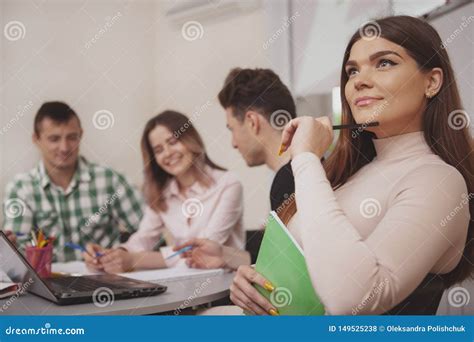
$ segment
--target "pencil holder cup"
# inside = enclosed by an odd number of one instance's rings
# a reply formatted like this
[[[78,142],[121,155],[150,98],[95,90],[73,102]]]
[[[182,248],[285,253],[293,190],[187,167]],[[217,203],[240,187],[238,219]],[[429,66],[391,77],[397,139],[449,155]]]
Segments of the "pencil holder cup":
[[[53,254],[53,247],[51,243],[45,247],[42,248],[31,246],[26,247],[26,258],[32,267],[38,274],[41,278],[47,278],[51,276],[51,270]]]

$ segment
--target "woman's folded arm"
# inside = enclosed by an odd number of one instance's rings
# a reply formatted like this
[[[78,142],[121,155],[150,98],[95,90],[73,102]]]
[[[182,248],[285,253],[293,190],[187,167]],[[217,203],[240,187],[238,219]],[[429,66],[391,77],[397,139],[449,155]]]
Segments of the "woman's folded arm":
[[[369,236],[364,240],[341,208],[318,157],[311,153],[303,153],[294,158],[292,163],[295,179],[298,214],[297,222],[310,275],[316,290],[329,314],[350,314],[355,312],[359,314],[379,314],[391,309],[409,295],[449,249],[459,247],[461,253],[464,246],[469,218],[468,206],[464,206],[445,226],[441,225],[442,219],[459,205],[467,191],[464,180],[457,170],[446,165],[436,164],[425,166],[406,175],[396,186],[398,190],[389,203],[384,216]],[[437,187],[432,196],[427,196],[429,190]],[[354,203],[358,208],[360,203]]]

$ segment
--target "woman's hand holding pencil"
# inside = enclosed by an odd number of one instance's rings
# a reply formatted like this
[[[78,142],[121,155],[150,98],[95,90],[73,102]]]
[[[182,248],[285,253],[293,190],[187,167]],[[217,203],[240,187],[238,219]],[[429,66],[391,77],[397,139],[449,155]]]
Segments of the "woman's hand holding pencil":
[[[279,153],[281,155],[284,151],[289,151],[292,159],[293,157],[304,152],[312,152],[321,158],[329,147],[333,140],[333,129],[330,121],[328,117],[321,117],[317,118],[311,117],[300,117],[291,120],[285,127],[283,131],[281,145]]]
[[[282,135],[282,140],[278,156],[287,151],[291,153],[292,158],[301,153],[306,152],[312,152],[321,159],[333,141],[333,131],[343,129],[363,129],[370,127],[378,126],[379,122],[375,122],[360,124],[345,124],[332,126],[328,116],[315,118],[306,116],[293,119],[285,126]]]

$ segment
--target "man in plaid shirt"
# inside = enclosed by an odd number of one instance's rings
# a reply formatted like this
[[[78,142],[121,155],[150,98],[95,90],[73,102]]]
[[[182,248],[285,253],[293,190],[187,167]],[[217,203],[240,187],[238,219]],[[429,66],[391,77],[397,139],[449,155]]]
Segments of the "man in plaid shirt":
[[[61,262],[81,259],[81,252],[65,247],[66,243],[71,242],[85,246],[90,241],[108,247],[118,241],[121,228],[133,233],[137,228],[142,215],[142,202],[140,196],[125,179],[122,175],[109,168],[90,163],[78,153],[82,132],[80,121],[76,113],[66,104],[59,102],[49,102],[42,105],[35,117],[33,140],[41,152],[42,160],[39,165],[26,174],[17,175],[14,180],[7,185],[4,205],[4,217],[3,228],[11,240],[15,241],[15,233],[29,234],[35,228],[42,229],[46,236],[55,236],[54,252],[55,260]]]

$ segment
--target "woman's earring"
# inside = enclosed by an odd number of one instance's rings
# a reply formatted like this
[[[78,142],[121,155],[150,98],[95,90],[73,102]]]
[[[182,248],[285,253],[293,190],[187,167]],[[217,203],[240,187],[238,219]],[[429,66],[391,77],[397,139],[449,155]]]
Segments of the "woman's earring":
[[[428,99],[431,99],[435,94],[435,93],[431,91],[425,94]]]

